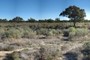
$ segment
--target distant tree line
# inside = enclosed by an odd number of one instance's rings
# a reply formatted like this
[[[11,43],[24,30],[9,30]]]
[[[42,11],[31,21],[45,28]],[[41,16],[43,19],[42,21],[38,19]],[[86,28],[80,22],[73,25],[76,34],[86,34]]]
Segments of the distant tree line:
[[[52,19],[43,19],[37,20],[33,18],[28,18],[30,19],[25,20],[21,17],[16,17],[10,20],[6,19],[0,19],[0,22],[32,22],[30,23],[38,22],[42,22],[40,23],[45,22],[50,22],[48,23],[57,22],[72,22],[72,20],[60,20],[60,18]],[[85,22],[90,22],[90,20],[82,20]],[[78,23],[80,20],[77,20]]]

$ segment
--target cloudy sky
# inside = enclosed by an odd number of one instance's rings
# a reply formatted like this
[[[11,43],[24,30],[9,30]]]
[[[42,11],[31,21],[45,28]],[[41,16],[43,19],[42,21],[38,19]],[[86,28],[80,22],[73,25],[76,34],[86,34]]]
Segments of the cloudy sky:
[[[86,19],[90,19],[90,0],[0,0],[0,18],[4,18],[11,19],[17,16],[19,16],[25,19],[27,19],[31,17],[37,19],[45,19],[52,18],[53,19],[57,18],[64,19],[68,19],[64,17],[59,17],[60,12],[61,12],[66,8],[71,5],[75,5],[83,9],[85,9],[86,15],[87,15]]]

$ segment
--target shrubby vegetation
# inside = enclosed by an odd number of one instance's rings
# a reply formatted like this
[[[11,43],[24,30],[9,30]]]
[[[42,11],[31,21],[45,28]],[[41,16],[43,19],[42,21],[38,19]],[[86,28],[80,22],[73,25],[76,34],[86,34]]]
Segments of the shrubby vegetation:
[[[60,35],[61,33],[61,31],[60,30],[52,29],[46,29],[40,28],[42,29],[37,30],[37,34],[39,35],[52,36]]]
[[[83,59],[84,60],[90,60],[90,42],[87,42],[83,45],[84,49],[80,52],[82,52],[84,56]]]
[[[1,38],[16,38],[14,39],[21,38],[33,38],[36,34],[36,32],[29,28],[20,28],[22,27],[17,28],[13,27],[14,28],[7,28],[6,31],[2,31],[5,29],[2,30],[0,36],[1,34]]]
[[[21,38],[21,34],[22,35],[20,31],[14,28],[8,28],[7,32],[6,30],[5,33],[2,35],[6,38]]]
[[[57,36],[63,33],[62,32],[62,31],[58,29],[47,29],[43,28],[37,29],[33,29],[29,27],[0,27],[0,35],[1,39],[6,38],[16,38],[14,39],[21,38],[34,38],[38,35],[51,36]]]
[[[68,37],[72,40],[74,38],[79,37],[83,37],[87,35],[88,35],[89,29],[87,27],[83,27],[79,28],[71,27],[67,26],[68,29],[65,29],[64,25],[68,25],[64,23],[65,24],[60,24],[62,25],[60,28],[59,24],[56,24],[56,22],[54,26],[54,23],[49,24],[50,23],[41,23],[37,24],[39,23],[31,24],[33,23],[30,24],[26,23],[28,24],[24,23],[19,23],[15,24],[17,23],[13,23],[11,24],[7,23],[4,27],[4,25],[0,27],[0,37],[1,39],[8,38],[16,38],[14,39],[22,38],[26,38],[33,39],[39,37],[41,35],[45,36],[47,38],[57,37],[64,34],[64,32],[63,34],[64,29],[69,31],[66,31],[70,34],[69,35]],[[62,27],[63,25],[63,29]]]
[[[13,52],[11,56],[13,60],[20,60],[19,55],[19,53],[18,52],[14,52],[14,54]]]
[[[80,28],[70,27],[69,29],[68,27],[69,37],[70,39],[74,38],[77,37],[75,38],[79,37],[83,37],[87,35],[88,35],[89,31],[87,28]]]
[[[0,43],[0,51],[9,51],[15,49],[13,47],[8,44]]]
[[[17,52],[13,52],[12,54],[7,54],[5,59],[4,57],[4,60],[22,60],[20,58],[20,54]]]
[[[77,28],[76,32],[76,36],[84,36],[88,34],[89,30],[86,28]]]
[[[70,27],[69,30],[69,39],[73,39],[71,38],[75,37],[76,32],[76,28],[72,27]]]
[[[31,30],[33,29],[28,28],[24,28],[23,31],[23,36],[21,37],[26,38],[35,38],[36,34],[36,31]]]
[[[57,60],[57,57],[61,56],[60,55],[60,51],[57,47],[56,49],[55,46],[42,46],[39,51],[39,60]]]

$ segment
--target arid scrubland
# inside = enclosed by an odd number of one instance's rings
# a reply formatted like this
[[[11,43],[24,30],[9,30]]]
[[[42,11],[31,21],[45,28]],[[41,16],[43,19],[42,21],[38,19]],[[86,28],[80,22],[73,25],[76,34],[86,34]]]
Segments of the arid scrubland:
[[[84,60],[85,59],[89,60],[90,58],[89,59],[90,52],[89,54],[90,50],[90,44],[89,39],[90,41],[89,35],[90,37],[90,32],[89,28],[84,26],[85,27],[75,27],[77,28],[71,27],[67,27],[67,26],[63,28],[38,28],[38,25],[37,28],[33,28],[29,26],[26,25],[26,26],[22,24],[23,25],[16,25],[12,26],[8,25],[6,26],[2,25],[0,28],[0,59],[3,60]]]

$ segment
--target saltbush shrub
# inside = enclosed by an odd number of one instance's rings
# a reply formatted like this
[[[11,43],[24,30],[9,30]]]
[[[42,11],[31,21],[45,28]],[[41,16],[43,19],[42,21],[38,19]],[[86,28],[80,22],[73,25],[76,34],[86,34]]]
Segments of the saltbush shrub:
[[[34,38],[35,34],[34,32],[25,31],[23,37],[24,38]]]
[[[84,60],[90,60],[90,42],[87,42],[83,45],[84,49],[80,52],[82,52],[84,56]]]
[[[0,28],[0,40],[2,38],[4,33],[5,33],[5,28],[1,27]]]
[[[60,31],[59,30],[51,29],[50,29],[47,34],[49,36],[55,36],[60,34]]]
[[[86,28],[77,28],[71,27],[68,29],[69,35],[69,40],[72,40],[72,38],[81,37],[86,36],[88,34],[89,30]]]
[[[42,29],[38,29],[37,31],[37,35],[47,35],[48,31],[48,29],[40,28]]]
[[[21,60],[18,52],[13,52],[11,55],[12,59],[15,60]]]
[[[83,46],[86,50],[90,50],[90,42],[86,42]]]
[[[69,33],[69,38],[71,41],[73,37],[75,37],[76,32],[76,28],[72,27],[71,27],[68,29]]]
[[[87,35],[89,30],[86,28],[77,28],[76,31],[76,36],[83,36]]]
[[[0,31],[0,37],[3,38],[16,38],[14,39],[19,38],[35,38],[36,34],[36,31],[33,30],[28,27],[23,28],[25,27],[12,27],[10,28],[5,29],[1,28]]]
[[[76,32],[76,28],[74,27],[70,27],[69,30],[69,32]]]
[[[0,43],[0,51],[9,51],[15,49],[12,47],[8,44]]]
[[[26,38],[35,38],[36,34],[36,31],[31,30],[33,29],[27,28],[25,29],[24,29],[23,33],[23,37]]]
[[[56,58],[60,56],[60,51],[56,45],[54,46],[41,46],[41,47],[39,51],[39,59],[48,60],[53,60],[58,59]]]
[[[6,38],[21,38],[21,32],[18,30],[14,28],[12,28],[8,30],[4,33],[3,37],[4,36]]]
[[[42,28],[38,30],[37,31],[37,35],[41,35],[50,36],[55,36],[60,34],[62,32],[60,30],[52,29],[46,29]]]

